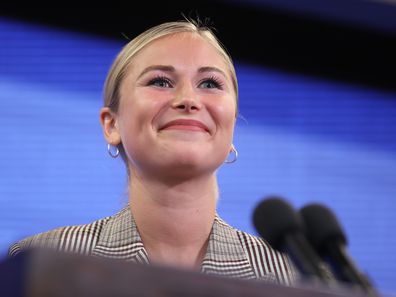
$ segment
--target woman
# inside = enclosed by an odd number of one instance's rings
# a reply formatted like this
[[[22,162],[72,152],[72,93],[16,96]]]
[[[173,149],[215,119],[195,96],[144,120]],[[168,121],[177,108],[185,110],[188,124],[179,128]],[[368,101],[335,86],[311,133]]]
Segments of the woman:
[[[294,278],[293,270],[286,256],[277,252],[261,239],[232,228],[216,215],[216,204],[218,193],[216,171],[223,163],[232,163],[237,157],[232,141],[237,111],[238,88],[235,70],[230,57],[210,29],[196,24],[191,21],[180,21],[161,24],[146,31],[128,43],[118,55],[111,68],[105,84],[104,105],[100,112],[100,119],[110,155],[115,158],[121,155],[125,162],[129,178],[129,205],[117,214],[86,225],[60,228],[25,239],[10,247],[10,254],[15,255],[22,249],[38,246],[54,248],[60,251],[74,252],[146,263],[153,263],[197,270],[211,274],[219,274],[234,277],[273,280],[283,284],[290,284]]]

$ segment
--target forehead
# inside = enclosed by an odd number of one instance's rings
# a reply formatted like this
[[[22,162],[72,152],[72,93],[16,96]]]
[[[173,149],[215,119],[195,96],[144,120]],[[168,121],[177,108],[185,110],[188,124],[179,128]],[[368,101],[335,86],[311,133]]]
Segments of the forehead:
[[[154,40],[141,49],[130,62],[129,69],[132,71],[138,71],[150,65],[173,65],[176,69],[191,68],[195,68],[197,69],[203,66],[213,66],[221,69],[225,72],[228,72],[227,65],[223,56],[215,46],[207,39],[196,33],[183,32],[164,36]]]

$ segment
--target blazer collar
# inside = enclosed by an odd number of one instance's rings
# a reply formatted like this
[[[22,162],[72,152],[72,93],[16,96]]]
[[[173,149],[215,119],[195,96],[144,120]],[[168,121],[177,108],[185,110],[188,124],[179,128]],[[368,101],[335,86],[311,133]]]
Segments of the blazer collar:
[[[242,246],[236,230],[223,221],[218,215],[216,215],[211,232],[207,249],[205,256],[201,265],[201,271],[208,274],[220,274],[234,277],[255,278],[255,274],[252,267]],[[100,234],[96,245],[93,250],[92,254],[98,256],[149,264],[148,254],[144,247],[142,240],[138,232],[136,224],[128,205],[118,213],[110,218],[103,228]]]
[[[128,205],[119,212],[110,218],[108,222],[104,226],[99,235],[97,243],[92,252],[93,255],[110,258],[130,261],[134,261],[142,263],[149,263],[148,255],[145,249],[137,228],[135,221],[130,210],[129,205]]]

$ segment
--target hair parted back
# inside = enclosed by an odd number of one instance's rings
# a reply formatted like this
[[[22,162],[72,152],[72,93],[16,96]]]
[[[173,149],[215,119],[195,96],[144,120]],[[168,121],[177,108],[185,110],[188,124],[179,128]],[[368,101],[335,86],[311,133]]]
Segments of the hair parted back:
[[[236,72],[231,57],[221,42],[217,38],[213,32],[212,29],[198,21],[185,18],[185,20],[163,23],[153,27],[145,31],[133,39],[124,46],[115,59],[108,73],[104,86],[104,106],[109,108],[114,112],[118,111],[120,96],[119,92],[120,86],[133,59],[137,54],[141,50],[150,43],[157,39],[167,35],[179,33],[188,32],[197,34],[205,39],[216,48],[224,59],[226,64],[229,69],[236,97],[236,110],[238,110],[238,86]]]

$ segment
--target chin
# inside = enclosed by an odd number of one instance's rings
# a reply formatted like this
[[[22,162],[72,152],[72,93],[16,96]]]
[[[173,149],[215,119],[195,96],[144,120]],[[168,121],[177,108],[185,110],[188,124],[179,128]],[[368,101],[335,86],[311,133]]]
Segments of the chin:
[[[165,158],[177,166],[177,164],[180,166],[189,166],[193,168],[197,167],[212,168],[216,171],[222,164],[225,159],[225,155],[219,153],[220,149],[216,149],[212,146],[204,145],[186,145],[181,144],[172,146],[171,150],[166,153],[168,154],[162,154],[162,159],[165,160]]]
[[[179,166],[184,167],[184,166],[193,168],[198,167],[199,167],[205,164],[209,161],[207,157],[203,154],[198,155],[194,154],[187,154],[184,152],[182,153],[177,153],[173,156],[168,159],[169,163],[173,164],[174,166],[179,167]]]
[[[195,156],[191,154],[184,154],[177,154],[167,159],[163,159],[161,163],[163,170],[166,174],[172,173],[177,175],[192,176],[201,174],[206,173],[211,173],[215,172],[222,163],[222,161],[217,161],[210,157],[208,159],[208,155],[200,154],[200,156]]]

